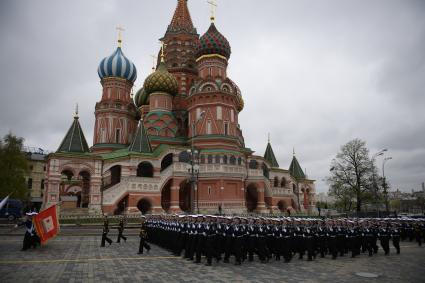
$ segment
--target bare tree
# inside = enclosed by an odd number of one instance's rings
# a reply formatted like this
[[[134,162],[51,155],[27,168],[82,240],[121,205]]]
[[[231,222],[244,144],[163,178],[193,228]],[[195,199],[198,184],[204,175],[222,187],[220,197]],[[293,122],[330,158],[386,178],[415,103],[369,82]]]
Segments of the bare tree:
[[[372,181],[374,173],[376,175],[372,161],[369,157],[369,151],[366,146],[366,142],[359,139],[355,139],[342,146],[340,151],[332,161],[330,171],[331,175],[328,179],[332,193],[333,191],[340,200],[349,200],[356,199],[356,211],[360,212],[365,198],[369,195],[373,187]]]

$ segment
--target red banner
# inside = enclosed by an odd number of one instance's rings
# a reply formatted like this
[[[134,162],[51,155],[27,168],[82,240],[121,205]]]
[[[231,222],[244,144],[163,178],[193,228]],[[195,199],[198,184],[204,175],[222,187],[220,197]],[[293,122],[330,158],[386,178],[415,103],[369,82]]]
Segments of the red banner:
[[[48,240],[54,237],[58,234],[59,230],[59,222],[58,224],[56,205],[54,205],[42,211],[33,217],[33,223],[35,227],[37,233],[40,238],[42,245]]]

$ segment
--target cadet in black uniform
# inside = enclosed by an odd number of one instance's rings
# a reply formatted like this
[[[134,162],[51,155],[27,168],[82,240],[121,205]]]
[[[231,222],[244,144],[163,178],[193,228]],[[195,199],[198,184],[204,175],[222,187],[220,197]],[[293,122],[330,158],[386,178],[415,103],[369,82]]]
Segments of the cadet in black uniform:
[[[36,247],[40,242],[40,240],[36,233],[35,228],[32,221],[32,217],[38,213],[33,212],[29,212],[27,213],[26,214],[26,221],[15,225],[15,228],[21,226],[25,226],[26,230],[24,237],[23,244],[21,251],[24,251],[30,249],[31,247],[36,248]]]
[[[106,235],[109,233],[109,222],[107,217],[105,214],[104,221],[104,228],[103,226],[102,236],[101,247],[105,247],[105,242],[106,240],[109,244],[110,245],[112,244],[112,240]]]
[[[125,223],[125,219],[126,218],[122,217],[119,222],[118,229],[118,234],[117,243],[120,243],[121,238],[122,239],[126,242],[127,238],[123,234]]]

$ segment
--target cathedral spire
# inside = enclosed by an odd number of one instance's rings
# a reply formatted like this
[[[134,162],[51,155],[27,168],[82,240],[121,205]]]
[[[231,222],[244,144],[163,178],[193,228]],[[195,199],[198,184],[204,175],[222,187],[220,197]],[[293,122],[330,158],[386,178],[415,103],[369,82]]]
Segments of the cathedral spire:
[[[76,112],[74,116],[74,120],[58,149],[57,152],[78,152],[80,153],[89,152],[89,148],[83,132],[79,122],[78,111],[78,105],[76,108]]]
[[[196,30],[193,25],[192,21],[187,4],[187,0],[178,0],[177,6],[170,24],[168,27],[167,32],[180,32],[182,31],[196,34]]]
[[[270,134],[268,134],[268,142],[264,156],[264,159],[270,163],[271,167],[278,168],[279,166],[279,165],[275,156],[272,148],[270,142]]]
[[[138,128],[135,136],[129,148],[129,151],[143,153],[150,153],[153,151],[152,150],[149,138],[146,132],[143,124],[143,120],[140,120]]]

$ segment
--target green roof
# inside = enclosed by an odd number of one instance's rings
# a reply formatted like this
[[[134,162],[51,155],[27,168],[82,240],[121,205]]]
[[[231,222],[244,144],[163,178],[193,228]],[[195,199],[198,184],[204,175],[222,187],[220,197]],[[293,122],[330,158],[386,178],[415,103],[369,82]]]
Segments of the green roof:
[[[78,116],[75,116],[73,122],[71,126],[59,147],[57,151],[58,152],[89,152],[89,148],[86,140],[80,125],[78,118]]]
[[[279,166],[278,162],[277,161],[272,148],[270,142],[268,142],[264,156],[264,159],[269,162],[269,163],[271,166],[272,167],[278,168]]]
[[[138,127],[136,134],[130,146],[129,147],[129,151],[133,152],[146,153],[151,153],[152,151],[151,145],[149,139],[149,138],[145,130],[143,123],[143,121],[141,120]]]
[[[303,179],[305,179],[305,175],[297,159],[294,155],[291,163],[289,169],[290,174],[296,179],[298,180]]]

